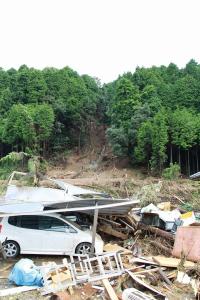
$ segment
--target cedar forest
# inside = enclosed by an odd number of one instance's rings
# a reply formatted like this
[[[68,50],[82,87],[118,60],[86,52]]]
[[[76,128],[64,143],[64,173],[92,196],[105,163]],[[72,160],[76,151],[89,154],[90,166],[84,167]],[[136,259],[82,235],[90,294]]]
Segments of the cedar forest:
[[[134,73],[129,72],[119,76],[117,80],[110,83],[101,85],[100,81],[87,75],[80,76],[77,72],[67,67],[62,69],[50,68],[39,70],[22,65],[18,70],[12,69],[6,70],[0,69],[0,153],[2,157],[13,151],[30,153],[49,157],[67,150],[75,148],[79,149],[88,142],[92,123],[106,126],[106,137],[112,148],[113,154],[119,157],[128,157],[131,164],[144,166],[154,174],[161,174],[162,170],[170,165],[179,164],[182,173],[187,175],[199,171],[200,137],[200,65],[192,59],[182,70],[172,63],[167,66],[154,67],[149,68],[137,67]]]

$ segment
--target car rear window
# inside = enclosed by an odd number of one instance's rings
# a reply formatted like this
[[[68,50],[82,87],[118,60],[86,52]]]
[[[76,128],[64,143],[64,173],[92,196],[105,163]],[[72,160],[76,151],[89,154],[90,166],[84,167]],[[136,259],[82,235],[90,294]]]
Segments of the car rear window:
[[[18,219],[18,217],[16,216],[12,216],[14,217],[9,217],[8,220],[8,222],[10,225],[17,226],[18,221],[17,223]]]

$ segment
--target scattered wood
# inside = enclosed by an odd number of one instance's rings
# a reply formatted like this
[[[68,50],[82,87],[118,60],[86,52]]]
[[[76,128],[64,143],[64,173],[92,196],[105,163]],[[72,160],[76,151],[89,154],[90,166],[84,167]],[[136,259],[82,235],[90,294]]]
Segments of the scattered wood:
[[[172,197],[176,199],[183,204],[185,204],[185,202],[179,197],[175,195],[172,195]]]
[[[173,271],[168,274],[167,275],[168,278],[171,279],[175,279],[177,276],[177,271]]]
[[[159,242],[155,241],[150,241],[150,243],[154,246],[158,248],[164,252],[168,255],[172,255],[172,249],[170,249],[163,245]]]
[[[92,287],[90,283],[89,283],[87,284],[86,284],[82,287],[80,289],[76,289],[76,290],[73,295],[74,296],[70,296],[69,300],[73,299],[74,300],[88,300],[92,298],[92,296],[96,294],[97,292],[97,290],[96,289]]]
[[[163,280],[167,283],[165,284],[171,285],[172,283],[171,282],[162,270],[161,268],[158,268],[158,272]]]
[[[160,266],[173,268],[177,268],[182,262],[182,260],[180,259],[169,257],[159,256],[155,256],[151,259],[154,259]],[[190,261],[187,261],[183,262],[184,269],[185,268],[193,268],[195,267],[195,263]]]
[[[155,272],[157,272],[160,268],[161,267],[154,267],[156,268],[141,270],[143,271],[137,271],[133,273],[138,276],[138,275],[143,274]],[[163,270],[166,270],[166,268],[161,268]]]
[[[137,229],[138,223],[134,218],[134,216],[126,215],[127,216],[123,216],[123,217],[130,225],[136,229]]]
[[[129,261],[132,263],[140,263],[150,265],[156,265],[157,267],[157,263],[154,262],[150,256],[150,258],[148,257],[149,258],[143,257],[135,257]]]
[[[142,280],[140,279],[136,276],[130,271],[127,270],[127,272],[131,277],[134,281],[146,288],[153,292],[153,293],[162,297],[164,298],[162,299],[165,299],[165,295],[158,290],[154,288]]]
[[[121,219],[118,219],[124,224],[135,233],[135,228],[128,224],[128,223]]]
[[[29,291],[38,289],[38,286],[20,286],[22,287],[17,287],[1,290],[0,291],[0,297],[13,295]]]
[[[59,272],[58,274],[52,275],[51,276],[53,283],[57,283],[62,282],[67,280],[71,280],[71,274],[69,270],[64,271],[66,272]]]
[[[111,300],[118,300],[118,298],[115,292],[108,279],[103,279],[102,281],[105,288],[108,293],[109,296]]]
[[[145,231],[153,233],[157,236],[160,236],[168,240],[173,241],[174,241],[174,235],[170,233],[155,227],[153,227],[149,225],[147,225],[140,223],[138,226],[140,229]]]
[[[108,223],[110,223],[116,226],[121,226],[121,224],[115,221],[102,217],[99,216],[98,219],[104,221]]]
[[[121,251],[123,255],[124,254],[132,254],[132,251],[122,247],[116,244],[115,244],[107,243],[109,244],[105,244],[103,248],[104,251],[107,252],[116,252]]]
[[[112,228],[112,227],[108,225],[109,226],[105,225],[102,225],[98,227],[99,231],[101,231],[109,235],[117,237],[123,240],[129,239],[128,238],[128,234],[125,234]]]

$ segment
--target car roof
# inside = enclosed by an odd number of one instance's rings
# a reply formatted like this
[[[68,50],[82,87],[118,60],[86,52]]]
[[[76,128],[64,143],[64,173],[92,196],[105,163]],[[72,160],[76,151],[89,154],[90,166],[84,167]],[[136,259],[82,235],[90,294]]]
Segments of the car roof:
[[[42,214],[37,213],[39,214],[32,214],[29,216],[46,216],[57,217],[61,217],[62,219],[62,215],[57,213],[52,213],[44,214],[40,213]],[[27,213],[28,214],[23,214],[26,216],[30,215]],[[14,216],[9,216],[12,217]],[[20,217],[20,216],[16,216],[19,217]],[[6,217],[1,217],[4,218]],[[22,216],[24,215],[20,215]],[[9,218],[8,216],[7,218]]]

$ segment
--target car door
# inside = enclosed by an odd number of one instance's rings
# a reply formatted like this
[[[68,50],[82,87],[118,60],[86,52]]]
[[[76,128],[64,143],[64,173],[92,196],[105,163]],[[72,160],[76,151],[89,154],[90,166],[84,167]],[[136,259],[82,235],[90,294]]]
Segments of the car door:
[[[42,249],[42,246],[40,233],[38,229],[38,216],[30,215],[19,216],[18,219],[17,230],[15,230],[16,240],[19,244],[21,249],[21,253],[41,253]]]
[[[76,242],[77,236],[78,235],[76,230],[67,223],[64,221],[58,218],[50,216],[39,216],[39,227],[40,235],[42,239],[44,247],[43,248],[46,253],[51,254],[59,254],[70,253],[73,249]]]

